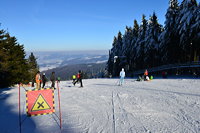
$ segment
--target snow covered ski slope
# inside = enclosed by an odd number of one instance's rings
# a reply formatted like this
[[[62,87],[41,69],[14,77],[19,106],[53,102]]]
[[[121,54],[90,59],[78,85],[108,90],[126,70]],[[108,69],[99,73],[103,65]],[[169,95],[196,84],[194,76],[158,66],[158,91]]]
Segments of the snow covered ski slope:
[[[72,85],[71,81],[64,81],[60,82],[62,119],[62,133],[151,133],[200,133],[200,79],[157,79],[150,81],[137,82],[132,79],[126,79],[124,86],[117,86],[117,79],[89,79],[83,81],[84,88],[79,88],[79,83],[75,86]],[[6,90],[0,90],[0,133],[19,133],[18,120],[18,90],[17,87]],[[22,90],[21,104],[22,112],[22,120],[24,120],[22,127],[22,133],[60,133],[58,116],[58,109],[57,90],[55,91],[56,113],[51,115],[45,115],[26,118],[25,92]]]

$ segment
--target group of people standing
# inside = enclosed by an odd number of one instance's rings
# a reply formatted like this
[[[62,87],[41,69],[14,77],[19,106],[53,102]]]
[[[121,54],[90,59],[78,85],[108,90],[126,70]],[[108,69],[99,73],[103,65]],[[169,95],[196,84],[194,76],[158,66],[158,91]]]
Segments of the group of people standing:
[[[46,83],[48,80],[48,79],[45,75],[45,74],[44,72],[41,78],[40,71],[38,71],[35,77],[36,85],[36,89],[39,89],[41,86],[41,82],[42,84],[42,88],[44,88]],[[76,83],[80,83],[80,87],[83,87],[82,78],[83,80],[83,74],[81,70],[79,70],[77,75],[74,75],[72,76],[73,82],[72,82],[75,87]],[[119,75],[120,77],[119,82],[119,86],[123,85],[125,76],[126,76],[124,68],[121,69],[123,70],[121,70]],[[55,72],[52,72],[52,73],[50,77],[51,84],[51,88],[55,88],[56,77],[55,76]],[[145,70],[143,80],[150,80],[150,78],[148,76],[148,72],[149,71]],[[57,78],[58,82],[60,82],[60,77]],[[142,79],[139,75],[139,81],[141,81]]]
[[[35,77],[36,87],[36,89],[39,89],[41,86],[42,83],[42,88],[44,88],[46,83],[48,80],[48,79],[45,74],[44,72],[41,77],[40,71],[38,71]],[[52,72],[50,79],[51,81],[51,88],[55,88],[55,80],[56,82],[55,72]]]
[[[37,89],[41,88],[41,84],[43,89],[44,88],[46,83],[48,80],[48,79],[45,74],[44,72],[41,77],[40,71],[38,71],[35,77],[36,86],[36,90]],[[79,70],[77,75],[73,75],[72,78],[73,78],[73,82],[72,82],[74,85],[74,87],[76,83],[80,83],[80,87],[83,87],[82,78],[83,78],[83,74],[81,70]],[[55,84],[56,80],[57,80],[59,83],[61,79],[59,78],[61,77],[57,77],[57,79],[56,79],[55,72],[52,72],[50,78],[51,84],[51,88],[54,88],[55,90]],[[34,84],[32,84],[32,87],[34,87]]]

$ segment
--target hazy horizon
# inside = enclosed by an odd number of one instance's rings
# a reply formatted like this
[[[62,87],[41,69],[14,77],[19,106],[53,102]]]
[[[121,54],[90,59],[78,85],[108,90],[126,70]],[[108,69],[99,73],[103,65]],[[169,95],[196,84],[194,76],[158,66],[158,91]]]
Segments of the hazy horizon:
[[[106,55],[104,54],[108,55],[109,54],[109,50],[56,50],[52,51],[54,50],[51,50],[47,51],[49,50],[44,51],[40,50],[41,51],[37,50],[39,51],[25,51],[25,53],[30,55],[30,53],[36,54],[37,56],[37,54],[48,53],[55,53],[64,54],[62,53],[69,54],[73,54],[71,55],[76,54],[92,54],[97,55],[95,54]],[[27,54],[26,56],[28,56]]]

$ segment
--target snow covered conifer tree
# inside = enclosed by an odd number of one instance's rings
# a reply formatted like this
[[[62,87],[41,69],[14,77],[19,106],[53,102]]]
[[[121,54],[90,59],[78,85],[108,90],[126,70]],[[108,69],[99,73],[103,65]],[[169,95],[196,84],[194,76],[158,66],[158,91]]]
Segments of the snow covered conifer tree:
[[[131,27],[126,26],[126,30],[124,35],[122,39],[123,44],[122,51],[122,56],[124,57],[123,60],[122,67],[126,65],[130,66],[129,61],[130,61],[131,49],[132,45],[131,44],[133,38],[133,34],[132,29]]]
[[[178,23],[177,19],[178,19],[179,8],[178,4],[178,0],[170,0],[169,3],[169,7],[168,7],[166,15],[165,14],[166,18],[164,29],[164,33],[163,31],[160,37],[160,41],[161,41],[160,45],[161,49],[160,53],[162,53],[163,54],[159,56],[161,56],[162,64],[166,64],[175,63],[179,62],[179,59],[181,55],[180,51],[179,40],[179,36],[177,32],[177,28],[179,23]]]
[[[183,1],[180,6],[180,12],[178,18],[178,24],[179,22],[178,29],[178,33],[180,37],[180,45],[183,50],[182,52],[183,58],[181,59],[183,63],[184,62],[192,61],[193,57],[192,55],[194,55],[194,51],[193,46],[196,46],[198,42],[194,41],[199,39],[198,38],[196,35],[199,31],[199,19],[198,21],[199,16],[197,16],[198,14],[198,8],[196,0],[183,0]]]
[[[108,76],[111,74],[112,76],[113,72],[113,64],[114,62],[113,57],[110,49],[109,52],[109,56],[107,64],[107,75],[108,73],[107,77]]]
[[[191,49],[192,47],[191,52],[191,60],[193,56],[193,61],[200,61],[200,43],[199,45],[200,41],[200,2],[199,4],[195,11],[194,10],[194,15],[195,19],[193,24],[191,26],[191,32],[192,30],[191,34],[192,38],[191,44],[192,42]]]
[[[35,76],[38,71],[39,71],[39,67],[37,63],[37,60],[33,53],[31,51],[31,54],[28,59],[29,69],[30,76],[30,80],[33,82],[35,82]]]
[[[11,36],[3,30],[0,30],[0,88],[4,87],[8,87],[18,83],[24,83],[29,81],[29,74],[27,60],[26,62],[25,55],[24,46],[18,43],[16,38]]]
[[[123,46],[122,47],[122,55],[125,56],[131,56],[129,54],[130,52],[129,51],[131,46],[132,36],[132,28],[127,26],[126,27],[125,33],[122,39]]]
[[[112,57],[108,57],[111,59],[109,60],[114,60],[115,57],[118,57],[122,55],[122,49],[121,51],[123,43],[122,42],[122,35],[120,31],[119,30],[117,37],[114,37],[113,44],[112,43],[113,47],[111,50],[110,55]],[[117,61],[113,61],[113,67],[112,71],[113,69],[112,75],[115,76],[117,75],[118,71],[120,71],[119,65],[120,61],[119,63],[119,59],[119,58],[115,60]]]
[[[136,58],[136,65],[138,66],[135,66],[139,69],[142,69],[146,67],[146,65],[144,61],[145,53],[144,54],[145,48],[145,41],[146,35],[147,25],[147,21],[145,17],[147,16],[143,15],[142,17],[142,21],[139,29],[138,40],[137,38],[136,45],[137,45],[136,48],[137,55]]]
[[[129,65],[130,71],[134,71],[132,70],[136,69],[136,57],[137,53],[136,46],[136,42],[138,38],[139,26],[137,20],[134,20],[134,24],[132,32],[132,37],[133,35],[132,39],[130,51],[130,56]]]
[[[121,56],[122,54],[122,48],[123,44],[122,39],[122,34],[119,30],[117,38],[117,46],[116,44],[117,48],[117,53],[116,51],[115,56]]]
[[[113,76],[114,70],[114,55],[116,54],[117,48],[117,39],[114,35],[113,43],[112,44],[112,48],[109,52],[109,56],[107,64],[107,68],[108,74],[112,74]]]
[[[159,41],[159,37],[161,33],[161,27],[162,27],[158,22],[157,17],[155,13],[155,11],[152,16],[151,16],[149,21],[148,24],[146,36],[145,47],[145,52],[144,50],[145,56],[144,60],[148,67],[153,67],[158,66],[160,61],[159,60],[160,57],[158,53],[160,46],[159,48],[160,43]]]

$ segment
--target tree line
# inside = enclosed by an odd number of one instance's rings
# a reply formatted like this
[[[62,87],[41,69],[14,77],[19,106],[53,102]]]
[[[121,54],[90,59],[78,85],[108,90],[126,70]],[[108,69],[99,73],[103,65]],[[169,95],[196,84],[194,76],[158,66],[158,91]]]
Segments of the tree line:
[[[28,59],[25,59],[25,53],[24,46],[18,43],[16,37],[10,36],[10,34],[4,30],[2,30],[4,29],[0,30],[0,88],[9,87],[19,83],[27,83],[32,80],[34,80],[35,75],[39,68],[35,57],[32,52]]]
[[[177,0],[169,0],[169,6],[165,15],[166,19],[164,25],[159,24],[158,19],[155,12],[147,20],[145,15],[142,15],[142,20],[140,26],[135,19],[133,27],[126,26],[124,35],[120,32],[115,36],[113,41],[111,50],[109,50],[109,58],[107,64],[107,69],[108,73],[114,76],[118,76],[120,71],[123,66],[128,74],[129,74],[137,70],[145,69],[168,64],[182,63],[195,61],[199,61],[200,53],[200,6],[196,0],[183,0],[180,5]]]

